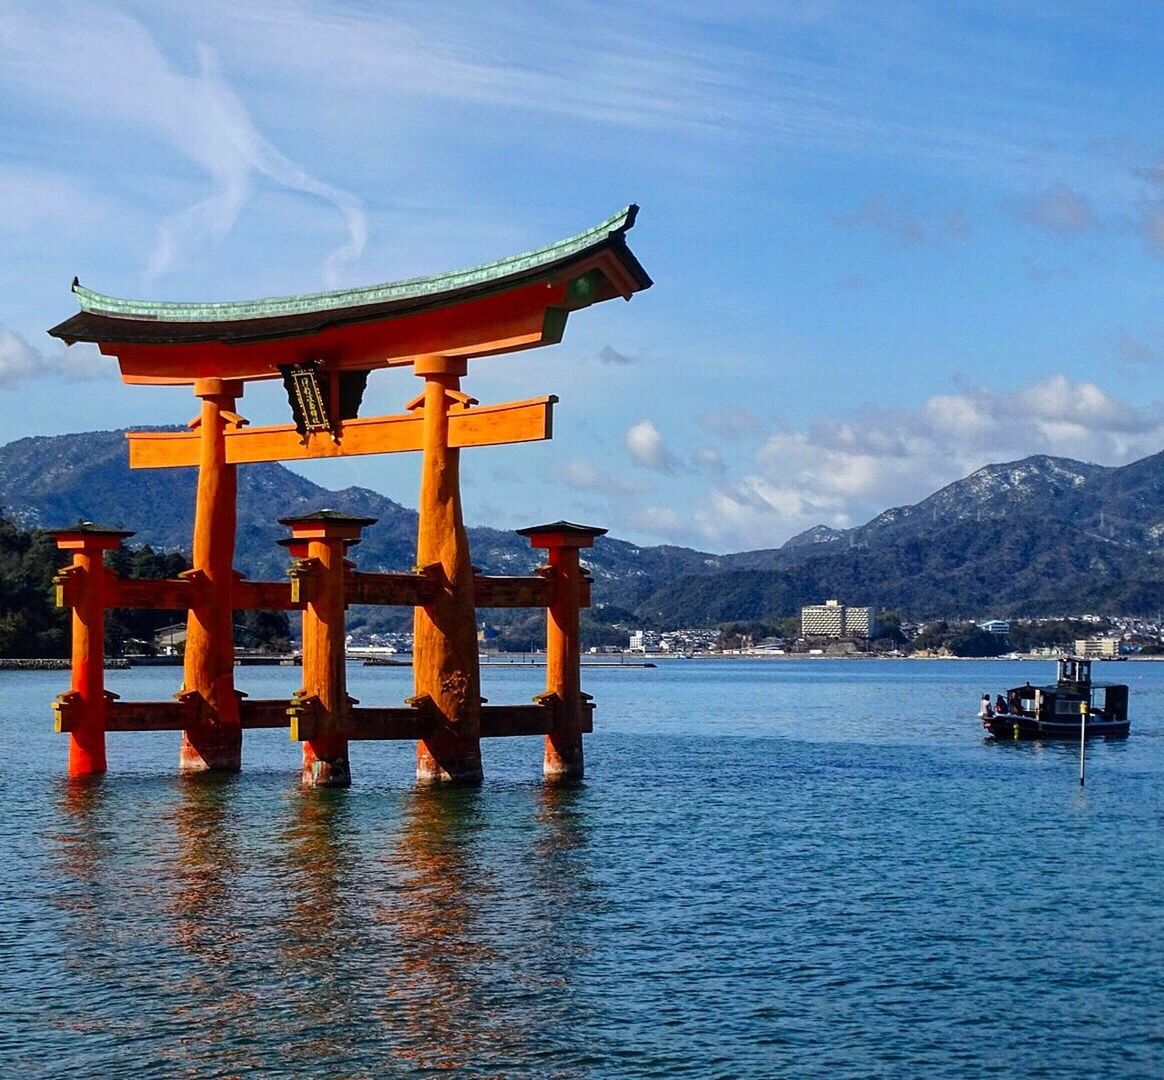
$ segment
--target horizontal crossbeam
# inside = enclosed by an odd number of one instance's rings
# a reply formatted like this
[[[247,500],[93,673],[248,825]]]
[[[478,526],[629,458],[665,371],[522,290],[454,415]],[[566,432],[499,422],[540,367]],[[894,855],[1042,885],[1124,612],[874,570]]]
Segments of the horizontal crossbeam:
[[[302,608],[304,604],[295,600],[292,594],[292,586],[290,581],[276,582],[252,581],[235,581],[232,588],[231,604],[233,610],[257,610],[264,611],[297,610]]]
[[[551,581],[539,576],[511,577],[475,575],[474,580],[474,602],[476,607],[517,608],[540,608],[549,606],[551,598]]]
[[[186,610],[205,600],[206,581],[194,571],[190,576],[176,579],[125,579],[109,574],[105,606],[110,609],[137,608],[160,610]],[[345,578],[345,603],[381,606],[421,606],[431,603],[439,593],[442,584],[431,576],[415,573],[365,573],[350,571]],[[481,608],[545,608],[551,604],[551,581],[543,576],[498,576],[474,575],[474,604]],[[303,609],[311,596],[311,573],[300,574],[294,582],[235,580],[231,590],[230,605],[233,610],[289,611]],[[83,579],[74,573],[63,572],[57,576],[57,605],[76,607],[84,586]],[[590,581],[584,577],[581,581],[580,607],[590,606]]]
[[[394,707],[357,707],[351,709],[344,733],[349,740],[407,741],[427,738],[441,721],[429,701],[421,700],[416,706]],[[481,706],[480,737],[486,738],[549,734],[561,724],[561,700],[551,695],[538,703],[526,705],[485,705]],[[307,741],[318,737],[321,728],[319,716],[312,707],[293,711],[292,740]],[[584,708],[583,733],[593,731],[593,705],[587,702]]]
[[[228,428],[225,434],[226,462],[232,464],[313,459],[422,450],[423,446],[423,411],[338,422],[335,437],[326,432],[301,436],[293,425]],[[557,397],[549,396],[521,401],[452,409],[449,413],[449,445],[455,448],[539,441],[552,438],[552,413]],[[198,466],[200,435],[196,432],[138,432],[128,432],[131,468],[158,468]]]
[[[184,694],[181,699],[166,701],[133,701],[107,700],[105,708],[105,731],[110,732],[151,731],[179,731],[191,729],[202,723],[207,712],[205,704],[198,694]],[[241,727],[245,729],[287,728],[290,724],[289,711],[291,699],[242,699],[239,704]],[[55,730],[59,733],[72,733],[84,708],[79,699],[72,694],[65,694],[53,703],[55,718]]]
[[[349,604],[364,604],[386,606],[420,606],[431,602],[439,591],[439,583],[426,575],[397,573],[367,574],[353,571],[345,579],[345,601]]]
[[[183,731],[199,726],[206,714],[205,702],[195,693],[170,701],[106,701],[105,730],[109,732]],[[351,741],[408,741],[426,738],[440,721],[426,698],[416,706],[351,708],[344,735]],[[479,735],[483,738],[543,735],[553,732],[561,723],[561,701],[554,695],[532,705],[482,705]],[[305,741],[319,737],[320,723],[316,711],[290,699],[242,699],[239,704],[241,727],[246,730],[289,728],[292,740]],[[57,733],[73,733],[84,711],[81,702],[73,693],[62,695],[53,703]],[[593,704],[584,703],[582,733],[593,732]]]
[[[186,610],[195,604],[199,582],[191,579],[131,579],[117,578],[110,573],[105,605],[111,608],[144,608],[164,610],[169,609]]]

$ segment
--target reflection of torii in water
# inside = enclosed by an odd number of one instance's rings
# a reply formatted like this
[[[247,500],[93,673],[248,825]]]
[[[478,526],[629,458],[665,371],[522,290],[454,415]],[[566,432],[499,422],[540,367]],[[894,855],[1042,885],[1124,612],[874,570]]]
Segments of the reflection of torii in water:
[[[73,285],[82,311],[49,332],[63,340],[96,342],[104,354],[116,356],[127,384],[188,384],[202,404],[189,433],[131,432],[131,467],[199,467],[191,570],[181,583],[108,583],[110,597],[90,596],[103,575],[74,574],[64,598],[89,619],[136,596],[137,605],[189,609],[181,701],[133,709],[106,699],[99,674],[91,670],[100,635],[86,637],[83,654],[74,647],[74,687],[58,705],[59,722],[74,737],[73,774],[103,771],[106,719],[119,715],[122,727],[182,728],[182,770],[238,770],[242,727],[286,724],[276,702],[242,702],[234,686],[233,611],[248,608],[305,609],[305,622],[320,619],[309,596],[324,570],[293,599],[286,583],[245,583],[233,569],[238,464],[422,450],[416,578],[384,584],[375,602],[398,603],[409,588],[415,609],[414,700],[424,706],[418,725],[418,777],[439,780],[480,780],[483,711],[478,668],[475,607],[503,588],[474,574],[462,517],[459,484],[459,449],[550,438],[554,397],[480,406],[460,388],[470,360],[559,342],[570,312],[616,297],[629,298],[652,283],[625,243],[638,209],[633,205],[586,232],[536,251],[463,271],[380,286],[243,303],[182,304],[120,300]],[[537,717],[512,711],[496,717],[501,735],[539,729],[547,733],[545,768],[548,776],[581,776],[583,728],[590,709],[577,683],[577,612],[585,588],[577,569],[577,552],[604,531],[560,522],[526,531],[533,544],[551,552],[545,579],[500,602],[548,607],[550,640],[566,655],[548,657],[547,696]],[[346,744],[353,712],[339,672],[314,671],[305,655],[303,700],[315,702],[303,726],[337,749],[305,761],[304,782],[316,784],[349,783]],[[424,390],[397,415],[363,418],[356,416],[370,370],[407,365],[424,381]],[[251,428],[235,408],[248,380],[283,378],[292,404],[293,424]],[[329,527],[296,519],[305,540],[345,545],[359,538],[337,519]],[[116,545],[121,540],[96,527],[83,537],[63,529],[61,542],[80,552]],[[320,653],[342,666],[342,628],[327,622],[318,632],[338,647]],[[341,609],[348,601],[346,572],[336,564]],[[330,702],[311,690],[316,682],[338,691]]]

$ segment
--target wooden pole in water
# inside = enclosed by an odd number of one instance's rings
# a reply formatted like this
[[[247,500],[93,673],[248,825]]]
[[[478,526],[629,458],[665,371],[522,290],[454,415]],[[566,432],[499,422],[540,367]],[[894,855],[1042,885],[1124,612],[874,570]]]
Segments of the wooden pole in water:
[[[1089,709],[1089,704],[1087,700],[1083,700],[1080,705],[1081,722],[1080,723],[1080,786],[1083,787],[1085,783],[1085,751],[1086,725]]]
[[[358,542],[362,528],[375,523],[375,519],[355,517],[330,510],[280,520],[292,529],[292,551],[303,549],[310,566],[306,605],[303,612],[303,686],[299,697],[314,704],[317,711],[311,739],[304,740],[301,780],[305,787],[348,787],[351,783],[346,725],[351,710],[346,688],[345,619],[345,549],[348,544]]]
[[[184,659],[184,691],[198,695],[204,707],[196,724],[182,733],[179,766],[181,772],[234,771],[240,770],[242,736],[238,696],[234,684],[234,661],[232,594],[234,583],[233,565],[237,514],[237,466],[226,463],[225,425],[242,421],[232,410],[243,389],[242,382],[212,378],[196,380],[193,393],[202,400],[199,418],[192,422],[199,432],[200,455],[192,552],[192,572],[200,582],[196,603],[189,609]]]
[[[460,392],[460,378],[468,371],[466,359],[436,355],[416,358],[413,373],[425,379],[425,393],[412,404],[423,409],[424,441],[418,516],[417,569],[439,582],[439,592],[428,604],[414,608],[414,695],[431,699],[440,718],[417,746],[417,779],[426,782],[479,783],[483,777],[480,743],[481,698],[473,572],[462,514],[459,480],[459,448],[449,447],[449,408],[464,408],[472,401]]]
[[[549,564],[545,571],[551,583],[551,599],[547,610],[546,693],[556,695],[560,702],[560,721],[545,739],[543,770],[545,778],[553,780],[579,780],[585,775],[582,732],[586,700],[581,689],[579,620],[583,586],[579,549],[592,546],[596,537],[605,534],[606,530],[559,521],[551,524],[518,530],[519,535],[529,537],[532,547],[548,549]]]
[[[61,589],[72,608],[71,679],[70,697],[76,694],[77,717],[70,732],[68,773],[70,777],[103,774],[107,769],[105,733],[107,696],[104,685],[104,617],[107,575],[103,560],[104,551],[118,548],[124,539],[134,533],[82,523],[74,528],[50,532],[59,549],[73,552],[73,566],[62,576]]]

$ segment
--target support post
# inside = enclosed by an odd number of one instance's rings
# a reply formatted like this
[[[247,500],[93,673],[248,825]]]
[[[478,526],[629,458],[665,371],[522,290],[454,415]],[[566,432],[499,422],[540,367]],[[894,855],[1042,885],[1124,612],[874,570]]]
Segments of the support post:
[[[546,695],[557,695],[561,703],[560,721],[546,737],[543,770],[546,777],[553,780],[577,780],[584,776],[583,721],[588,699],[581,690],[579,621],[583,576],[578,549],[592,546],[595,538],[605,534],[606,530],[559,521],[555,523],[518,530],[518,534],[529,538],[532,547],[548,549],[549,564],[545,569],[551,583],[551,598],[547,610]]]
[[[309,560],[305,575],[300,578],[307,596],[302,618],[303,653],[303,686],[297,695],[301,708],[313,710],[313,736],[303,742],[302,783],[308,787],[348,787],[351,782],[347,729],[351,703],[346,690],[345,621],[345,549],[359,540],[362,528],[375,523],[375,519],[354,517],[331,510],[279,520],[292,529],[291,553]]]
[[[59,578],[62,601],[72,607],[71,664],[71,689],[66,697],[74,713],[70,733],[68,775],[72,777],[101,774],[107,770],[105,738],[107,699],[104,683],[104,616],[108,576],[103,560],[103,552],[117,548],[133,532],[105,528],[84,521],[74,528],[49,532],[59,548],[73,553],[73,563]]]
[[[415,696],[430,698],[439,716],[435,726],[417,745],[417,780],[429,782],[479,783],[483,778],[480,745],[480,680],[472,565],[462,515],[459,481],[459,449],[449,446],[449,406],[464,408],[472,400],[459,393],[460,379],[467,371],[466,359],[428,355],[414,360],[414,373],[426,380],[423,401],[424,434],[416,567],[435,581],[439,590],[431,602],[415,608],[413,661]]]
[[[240,425],[244,421],[233,413],[235,401],[243,392],[242,382],[209,378],[196,380],[193,391],[201,400],[200,416],[191,424],[198,429],[200,454],[190,575],[199,581],[197,600],[189,610],[185,651],[183,694],[197,694],[204,703],[197,726],[183,732],[179,765],[181,772],[238,771],[241,767],[242,732],[239,713],[239,698],[235,689],[232,597],[237,511],[237,467],[226,463],[225,432],[228,421]]]

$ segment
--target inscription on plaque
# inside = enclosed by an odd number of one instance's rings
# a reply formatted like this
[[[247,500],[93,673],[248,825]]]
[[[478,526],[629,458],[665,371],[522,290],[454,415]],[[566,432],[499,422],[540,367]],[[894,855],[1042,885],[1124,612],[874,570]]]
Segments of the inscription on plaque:
[[[301,436],[324,432],[335,435],[335,427],[328,408],[324,390],[320,377],[321,361],[309,361],[301,364],[280,366],[292,411],[296,428]]]

